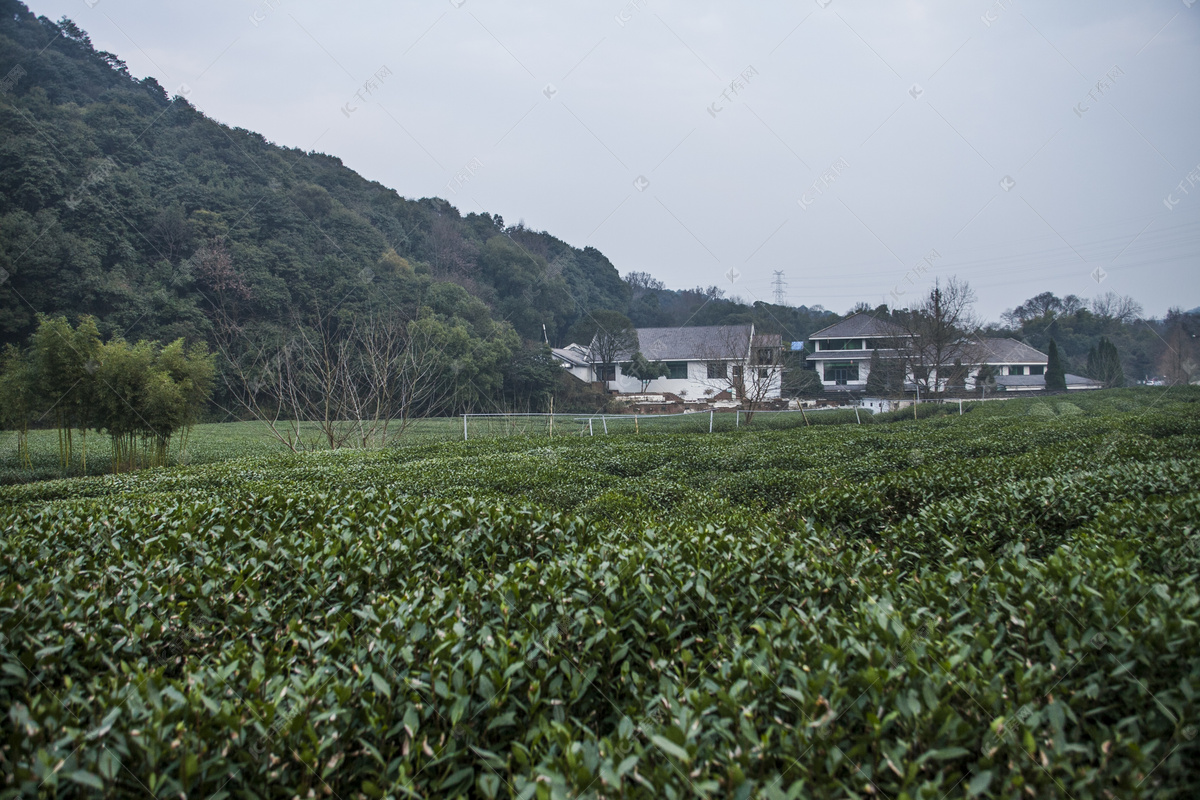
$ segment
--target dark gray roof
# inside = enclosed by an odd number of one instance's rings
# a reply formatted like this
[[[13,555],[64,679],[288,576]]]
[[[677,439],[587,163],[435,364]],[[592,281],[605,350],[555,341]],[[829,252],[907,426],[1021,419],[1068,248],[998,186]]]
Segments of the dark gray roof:
[[[1032,375],[1034,376],[996,376],[995,381],[996,385],[1003,386],[1033,386],[1042,387],[1046,384],[1044,376]]]
[[[748,354],[752,325],[732,326],[671,327],[665,328],[637,328],[640,350],[648,360],[704,360],[712,358],[743,358]],[[623,354],[627,358],[633,354]]]
[[[904,336],[905,332],[902,328],[886,320],[878,319],[866,313],[860,313],[811,334],[808,338],[834,339],[864,337],[887,337]]]
[[[1048,356],[1023,343],[1011,338],[988,338],[980,341],[985,351],[986,362],[993,364],[1048,364]]]
[[[588,362],[585,355],[582,355],[574,349],[564,348],[552,348],[552,355],[561,360],[576,366],[587,366]]]
[[[996,385],[1011,386],[1030,386],[1045,387],[1045,375],[1035,375],[1033,376],[995,376]],[[1092,379],[1071,374],[1065,374],[1065,381],[1068,386],[1087,387],[1102,387],[1104,383]]]

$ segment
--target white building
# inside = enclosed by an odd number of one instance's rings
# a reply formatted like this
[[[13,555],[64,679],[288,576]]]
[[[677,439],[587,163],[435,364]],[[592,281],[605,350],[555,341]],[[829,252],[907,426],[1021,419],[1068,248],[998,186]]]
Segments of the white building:
[[[641,380],[626,373],[633,353],[621,353],[616,364],[596,364],[591,348],[577,344],[551,350],[562,367],[579,379],[589,382],[603,382],[608,390],[623,394],[670,394],[693,401],[727,392],[760,400],[780,398],[782,378],[781,337],[777,334],[756,334],[753,325],[656,328],[637,328],[639,350],[647,360],[664,362],[668,375],[650,381],[644,388]]]
[[[807,361],[815,368],[825,387],[844,387],[848,390],[865,389],[872,353],[878,351],[881,358],[896,358],[907,334],[903,329],[888,321],[877,319],[868,314],[860,313],[813,333],[809,338]]]
[[[907,332],[893,323],[861,313],[812,334],[809,338],[807,361],[817,372],[827,390],[864,391],[868,380],[872,355],[877,353],[883,361],[903,359],[905,367],[905,390],[911,392],[916,390],[912,365],[920,349]],[[966,368],[965,389],[971,391],[978,389],[988,392],[1044,391],[1048,355],[1012,338],[983,338],[963,341],[944,357],[944,369],[957,358]],[[1068,373],[1065,385],[1069,391],[1103,388],[1101,382]],[[930,375],[929,384],[945,389],[951,376]],[[992,377],[982,387],[977,379],[983,364],[991,367]]]

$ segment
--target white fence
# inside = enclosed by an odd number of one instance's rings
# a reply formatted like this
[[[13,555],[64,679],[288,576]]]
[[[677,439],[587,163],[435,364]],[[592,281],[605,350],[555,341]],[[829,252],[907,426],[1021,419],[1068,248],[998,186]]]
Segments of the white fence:
[[[463,440],[515,436],[590,436],[622,434],[685,433],[712,433],[759,429],[780,429],[826,423],[836,420],[853,424],[868,421],[872,413],[866,409],[848,408],[815,409],[748,412],[744,410],[690,412],[669,414],[598,414],[500,413],[470,413],[462,415],[462,436]]]
[[[711,432],[734,429],[737,425],[733,414],[708,412],[670,414],[595,414],[591,415],[535,413],[470,413],[462,415],[463,440],[519,435],[542,436],[590,436],[621,433]]]

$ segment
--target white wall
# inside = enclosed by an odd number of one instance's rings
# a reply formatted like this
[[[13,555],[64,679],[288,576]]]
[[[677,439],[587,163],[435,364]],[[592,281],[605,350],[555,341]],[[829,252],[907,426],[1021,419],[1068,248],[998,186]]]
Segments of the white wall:
[[[688,361],[688,377],[683,379],[658,378],[649,383],[645,391],[649,393],[670,392],[692,401],[714,396],[730,388],[728,381],[719,379],[708,379],[707,374],[707,361]],[[608,383],[608,388],[624,394],[641,393],[641,381],[633,377],[626,375],[618,364],[616,380]],[[779,398],[781,393],[781,373],[779,367],[775,367],[767,394],[767,398]]]

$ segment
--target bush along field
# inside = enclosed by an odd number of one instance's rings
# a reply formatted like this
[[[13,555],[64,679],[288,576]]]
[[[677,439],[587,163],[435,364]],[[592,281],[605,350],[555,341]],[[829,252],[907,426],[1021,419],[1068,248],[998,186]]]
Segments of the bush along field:
[[[263,458],[0,488],[0,705],[5,709],[0,768],[4,796],[307,797],[534,797],[1191,798],[1200,793],[1200,589],[1200,391],[1175,389],[989,404],[961,417],[731,434],[488,441]]]

